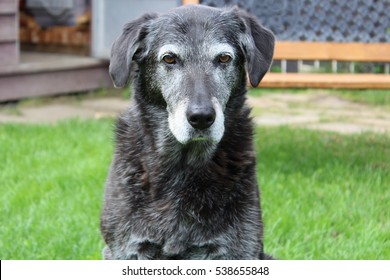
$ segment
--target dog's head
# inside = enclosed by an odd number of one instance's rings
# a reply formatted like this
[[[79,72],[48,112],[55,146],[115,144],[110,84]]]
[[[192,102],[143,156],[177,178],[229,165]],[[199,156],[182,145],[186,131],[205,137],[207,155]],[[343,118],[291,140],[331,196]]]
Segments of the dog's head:
[[[224,112],[230,97],[245,93],[246,76],[248,74],[251,85],[256,87],[268,70],[272,61],[274,45],[274,37],[271,32],[260,25],[255,18],[243,11],[235,8],[229,10],[212,8],[204,6],[183,6],[161,15],[149,14],[128,23],[124,28],[123,32],[113,45],[111,54],[110,73],[116,87],[125,87],[130,79],[131,68],[136,65],[139,72],[136,79],[145,94],[149,94],[148,100],[165,105],[168,113],[169,130],[182,145],[192,141],[210,141],[217,144],[224,136]]]

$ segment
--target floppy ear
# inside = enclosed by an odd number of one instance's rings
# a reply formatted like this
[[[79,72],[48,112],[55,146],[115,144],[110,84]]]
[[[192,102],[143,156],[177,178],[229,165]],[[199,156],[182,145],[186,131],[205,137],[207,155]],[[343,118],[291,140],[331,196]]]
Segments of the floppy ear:
[[[271,65],[273,56],[275,39],[273,33],[269,30],[265,28],[258,22],[256,18],[241,10],[238,10],[238,14],[240,18],[244,21],[246,30],[245,34],[242,40],[243,47],[246,59],[250,82],[253,87],[257,87],[260,82],[269,69]]]
[[[146,14],[139,18],[129,22],[124,26],[122,33],[116,40],[112,45],[109,69],[109,73],[113,81],[115,87],[119,88],[127,85],[129,81],[131,63],[134,55],[138,49],[142,40],[146,35],[146,33],[141,31],[145,28],[145,23],[157,17],[157,14]]]

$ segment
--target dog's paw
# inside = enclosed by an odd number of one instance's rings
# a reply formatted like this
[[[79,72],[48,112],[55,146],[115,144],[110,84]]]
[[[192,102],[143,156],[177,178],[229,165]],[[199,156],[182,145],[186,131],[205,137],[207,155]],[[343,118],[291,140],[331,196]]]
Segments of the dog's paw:
[[[271,255],[264,253],[260,255],[260,259],[263,260],[276,260],[276,258],[275,258]]]
[[[163,254],[169,256],[175,256],[182,255],[187,249],[187,247],[185,243],[184,242],[180,242],[180,240],[176,240],[176,243],[175,241],[167,242],[163,247]]]
[[[103,250],[102,253],[104,260],[111,260],[113,259],[111,250],[110,249],[107,245]]]

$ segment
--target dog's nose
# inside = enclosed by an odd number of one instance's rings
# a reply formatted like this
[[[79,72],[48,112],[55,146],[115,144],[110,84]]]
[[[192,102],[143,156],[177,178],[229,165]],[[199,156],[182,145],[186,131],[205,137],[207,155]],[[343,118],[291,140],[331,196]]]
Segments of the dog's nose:
[[[190,123],[193,128],[203,130],[209,128],[214,122],[216,117],[216,113],[213,107],[210,106],[206,107],[202,107],[194,106],[188,109],[186,114],[188,122]]]

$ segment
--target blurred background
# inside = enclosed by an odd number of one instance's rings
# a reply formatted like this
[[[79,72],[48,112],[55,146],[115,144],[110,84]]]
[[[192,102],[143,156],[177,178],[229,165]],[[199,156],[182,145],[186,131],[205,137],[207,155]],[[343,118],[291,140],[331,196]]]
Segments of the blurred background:
[[[119,34],[124,23],[150,11],[163,12],[183,4],[199,3],[211,6],[223,7],[236,5],[256,15],[264,25],[272,30],[281,44],[277,45],[272,72],[308,72],[321,73],[325,72],[346,73],[389,73],[389,55],[383,54],[389,52],[390,30],[390,18],[388,14],[390,7],[390,1],[386,0],[349,0],[331,1],[307,0],[258,1],[248,0],[152,0],[148,1],[134,0],[19,0],[0,0],[0,102],[34,96],[43,96],[112,86],[106,72],[111,44]],[[361,45],[354,52],[354,48],[341,49],[343,53],[334,55],[340,47],[336,44],[310,48],[310,44],[290,45],[283,45],[283,42],[301,42],[314,43],[318,42],[374,44],[370,50],[366,45]],[[262,87],[281,87],[285,78],[279,75],[269,83],[264,82]],[[378,52],[377,57],[346,57],[350,49],[352,53]],[[34,85],[26,88],[26,83],[30,83],[31,75],[35,76]],[[60,81],[51,74],[54,70],[62,76]],[[300,53],[291,55],[291,49],[300,49]],[[300,87],[297,83],[291,83],[289,87]],[[313,53],[317,49],[322,55]],[[368,50],[362,51],[362,46]]]

